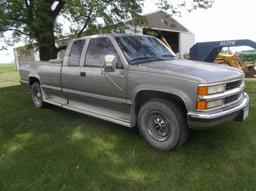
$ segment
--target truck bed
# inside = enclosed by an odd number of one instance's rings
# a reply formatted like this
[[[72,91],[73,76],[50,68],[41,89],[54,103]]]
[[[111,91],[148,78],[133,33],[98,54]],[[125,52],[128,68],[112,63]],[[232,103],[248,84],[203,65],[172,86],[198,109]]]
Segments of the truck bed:
[[[52,86],[61,87],[61,82],[60,78],[62,63],[61,61],[52,61],[48,62],[44,61],[41,61],[37,62],[21,62],[19,67],[19,71],[20,77],[22,82],[29,83],[29,81],[28,80],[34,77],[40,79],[41,82],[46,85]]]

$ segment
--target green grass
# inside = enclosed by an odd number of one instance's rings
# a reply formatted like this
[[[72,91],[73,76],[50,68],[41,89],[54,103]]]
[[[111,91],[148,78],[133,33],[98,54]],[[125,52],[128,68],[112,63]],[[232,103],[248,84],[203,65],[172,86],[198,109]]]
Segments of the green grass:
[[[256,184],[256,80],[247,80],[247,91],[250,95],[250,117],[243,123],[230,122],[208,131],[191,131],[188,142],[180,149],[169,152],[165,152],[154,149],[147,145],[139,135],[136,129],[131,129],[52,106],[46,109],[39,110],[34,107],[26,89],[18,84],[19,77],[13,66],[0,66],[0,190],[7,191],[19,190],[54,191],[72,190],[76,191],[93,190],[129,190],[133,191],[150,190],[156,191],[173,190],[255,190]]]
[[[12,72],[16,70],[16,66],[13,64],[0,64],[0,74],[7,73],[8,72]]]
[[[13,64],[0,64],[0,88],[5,87],[16,85],[19,85],[18,80],[19,82],[18,76],[19,78],[18,72],[16,72],[16,66]]]

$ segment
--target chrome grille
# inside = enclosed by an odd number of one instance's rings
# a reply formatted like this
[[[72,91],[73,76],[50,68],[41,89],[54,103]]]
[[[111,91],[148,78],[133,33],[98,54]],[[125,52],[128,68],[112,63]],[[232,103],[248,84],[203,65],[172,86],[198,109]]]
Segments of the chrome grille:
[[[236,95],[229,96],[224,98],[224,104],[228,104],[235,101],[239,98],[240,94],[234,94]]]
[[[227,82],[226,85],[225,90],[229,90],[234,89],[240,86],[242,82],[242,80],[236,80],[238,81]]]

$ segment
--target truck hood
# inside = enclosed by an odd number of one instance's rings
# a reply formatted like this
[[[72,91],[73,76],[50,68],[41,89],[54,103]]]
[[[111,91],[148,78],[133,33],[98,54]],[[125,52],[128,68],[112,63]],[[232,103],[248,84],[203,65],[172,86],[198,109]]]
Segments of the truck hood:
[[[198,81],[205,81],[206,83],[210,83],[219,82],[236,78],[241,78],[243,77],[243,73],[238,69],[228,66],[221,64],[210,63],[197,61],[193,61],[180,59],[173,59],[175,60],[158,61],[154,62],[150,62],[138,64],[138,65],[137,69],[141,71],[148,72],[163,74],[168,75],[172,75],[181,77],[186,78],[190,78]]]

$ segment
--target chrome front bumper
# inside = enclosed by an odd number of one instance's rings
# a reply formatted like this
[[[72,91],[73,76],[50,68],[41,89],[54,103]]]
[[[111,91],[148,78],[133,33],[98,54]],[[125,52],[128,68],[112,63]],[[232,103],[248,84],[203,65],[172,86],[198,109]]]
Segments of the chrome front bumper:
[[[202,112],[204,111],[196,112],[190,112],[187,114],[188,122],[189,126],[193,128],[198,127],[212,127],[222,123],[226,121],[232,120],[236,120],[236,118],[238,118],[244,108],[248,107],[249,103],[249,97],[247,93],[243,92],[242,94],[242,98],[239,104],[231,108],[219,111],[219,110],[215,112]]]

